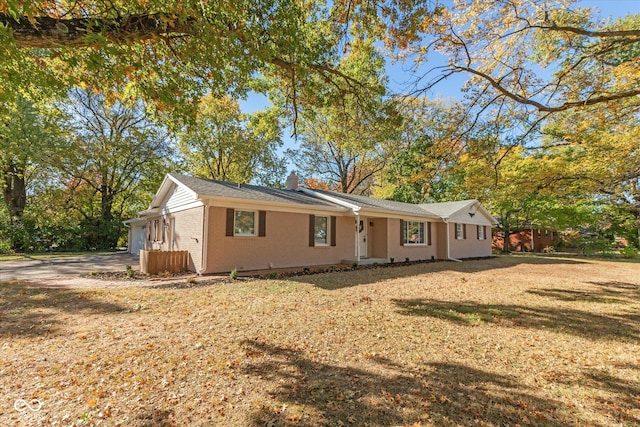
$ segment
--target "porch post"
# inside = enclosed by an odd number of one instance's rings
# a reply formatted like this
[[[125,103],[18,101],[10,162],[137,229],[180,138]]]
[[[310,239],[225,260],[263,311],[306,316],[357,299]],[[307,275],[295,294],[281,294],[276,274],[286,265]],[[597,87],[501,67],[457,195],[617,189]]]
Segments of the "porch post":
[[[358,263],[360,262],[360,258],[359,237],[359,213],[356,213],[356,217],[355,228],[354,227],[355,233],[355,244],[356,258]]]

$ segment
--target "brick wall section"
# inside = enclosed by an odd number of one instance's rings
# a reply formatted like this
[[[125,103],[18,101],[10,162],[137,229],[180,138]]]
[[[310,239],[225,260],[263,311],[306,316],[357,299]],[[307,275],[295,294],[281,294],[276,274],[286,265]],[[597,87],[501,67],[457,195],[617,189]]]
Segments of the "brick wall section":
[[[542,252],[547,247],[555,247],[558,243],[558,233],[551,230],[541,230],[540,237],[538,237],[538,229],[533,229],[533,234],[534,252]],[[531,251],[531,229],[524,229],[513,233],[509,236],[510,250],[518,252],[526,252]],[[503,250],[503,242],[502,233],[496,233],[493,237],[493,249],[499,251]]]
[[[401,262],[408,258],[411,260],[429,260],[433,257],[437,259],[437,248],[439,244],[439,240],[436,231],[436,224],[432,222],[432,245],[413,245],[402,246],[400,243],[400,231],[401,223],[400,219],[388,219],[387,234],[388,242],[388,258],[394,257],[395,262]],[[429,238],[425,235],[425,239]]]
[[[354,217],[336,217],[337,246],[309,247],[309,214],[270,211],[266,211],[266,237],[226,236],[226,208],[210,207],[209,223],[207,273],[226,272],[236,269],[240,271],[301,266],[324,265],[338,264],[344,259],[353,259],[355,251]],[[317,213],[317,215],[331,216],[331,214]]]
[[[455,223],[449,223],[448,225],[449,229],[451,246],[450,249],[450,257],[459,259],[481,257],[488,257],[492,255],[491,226],[486,226],[485,240],[479,240],[477,237],[477,232],[476,225],[470,224],[466,224],[466,239],[455,239]]]
[[[165,230],[165,238],[163,242],[155,242],[149,241],[147,232],[145,245],[146,249],[155,250],[172,251],[180,251],[185,250],[189,252],[189,271],[197,271],[201,268],[202,255],[203,207],[198,207],[162,216],[150,218],[147,224],[147,229],[152,229],[153,221],[159,219],[170,225]]]

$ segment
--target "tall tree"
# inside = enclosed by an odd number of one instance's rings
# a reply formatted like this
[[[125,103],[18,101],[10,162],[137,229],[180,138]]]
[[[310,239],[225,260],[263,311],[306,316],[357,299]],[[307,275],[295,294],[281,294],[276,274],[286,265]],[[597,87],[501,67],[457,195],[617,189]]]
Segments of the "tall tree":
[[[282,144],[278,110],[274,109],[258,112],[251,115],[242,113],[237,102],[227,96],[217,99],[209,95],[202,98],[195,120],[178,133],[180,151],[184,159],[184,168],[194,175],[206,178],[244,183],[254,181],[266,184],[276,184],[282,181],[285,173],[284,161],[277,156],[277,150]]]
[[[305,178],[313,178],[326,183],[339,192],[365,194],[369,192],[375,178],[387,164],[389,150],[397,141],[401,119],[397,109],[397,102],[386,94],[385,84],[384,61],[381,55],[376,51],[373,41],[354,35],[349,52],[342,60],[338,69],[345,74],[352,76],[369,89],[364,93],[352,94],[347,87],[339,85],[330,85],[312,97],[300,99],[308,104],[308,108],[300,118],[299,135],[302,142],[299,150],[289,151]]]
[[[568,166],[559,173],[555,180],[562,182],[578,182],[582,191],[587,196],[596,197],[603,202],[610,204],[609,212],[614,212],[620,223],[632,224],[630,228],[618,227],[620,232],[637,244],[640,240],[640,143],[640,118],[637,113],[623,105],[622,108],[596,108],[559,115],[545,129],[545,143],[547,151],[552,151],[565,158]]]
[[[16,230],[20,230],[22,226],[22,219],[28,200],[28,190],[30,178],[46,163],[60,137],[60,129],[57,124],[55,114],[47,109],[39,107],[24,97],[18,95],[13,98],[13,102],[6,101],[0,105],[0,116],[3,124],[0,128],[0,177],[3,190],[2,194],[4,203],[8,212],[9,225]],[[12,245],[17,250],[22,244],[20,236],[14,233]]]
[[[385,168],[383,186],[377,190],[376,194],[399,201],[410,203],[422,203],[445,200],[452,196],[446,189],[450,182],[446,177],[447,171],[454,164],[464,145],[462,140],[455,135],[461,124],[458,104],[439,101],[431,101],[425,98],[405,97],[400,104],[400,113],[403,120],[399,137],[393,149],[393,155]]]
[[[146,180],[152,180],[165,173],[172,161],[172,149],[166,130],[152,122],[143,104],[139,102],[128,105],[117,103],[110,105],[106,103],[104,97],[89,90],[72,90],[70,102],[61,106],[71,117],[68,123],[72,139],[57,165],[63,172],[62,177],[70,206],[83,216],[85,224],[87,245],[95,247],[115,247],[122,228],[122,217],[136,213],[128,211],[131,206],[138,207],[134,199]]]

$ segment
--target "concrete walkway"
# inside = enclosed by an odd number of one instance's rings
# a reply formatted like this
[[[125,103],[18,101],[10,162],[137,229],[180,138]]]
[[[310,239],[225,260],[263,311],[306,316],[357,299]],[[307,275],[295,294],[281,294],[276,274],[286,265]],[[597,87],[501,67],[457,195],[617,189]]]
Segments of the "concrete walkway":
[[[138,257],[127,253],[119,253],[117,254],[72,256],[68,257],[47,258],[41,259],[26,259],[6,261],[0,261],[0,281],[13,280],[33,280],[63,277],[74,277],[92,272],[105,272],[126,271],[126,266],[131,265],[135,271],[139,271],[139,264]]]

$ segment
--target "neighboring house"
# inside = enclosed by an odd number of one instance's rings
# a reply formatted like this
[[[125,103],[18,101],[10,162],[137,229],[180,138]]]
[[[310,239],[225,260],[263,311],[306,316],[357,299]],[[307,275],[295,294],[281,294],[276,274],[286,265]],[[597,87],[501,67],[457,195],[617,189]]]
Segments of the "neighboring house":
[[[547,251],[558,245],[559,236],[557,231],[549,228],[534,228],[531,226],[526,226],[512,232],[509,236],[509,250],[513,250],[517,252],[542,252]],[[504,247],[504,239],[501,231],[493,236],[493,249],[497,251],[502,251]]]
[[[299,187],[294,173],[287,179],[287,190],[201,179],[177,174],[167,174],[148,209],[140,213],[138,218],[126,222],[130,229],[130,251],[134,253],[142,239],[144,249],[170,251],[185,250],[189,252],[189,268],[201,274],[220,272],[337,264],[342,263],[384,263],[392,261],[470,258],[491,256],[491,226],[497,222],[477,200],[446,203],[416,205]]]

